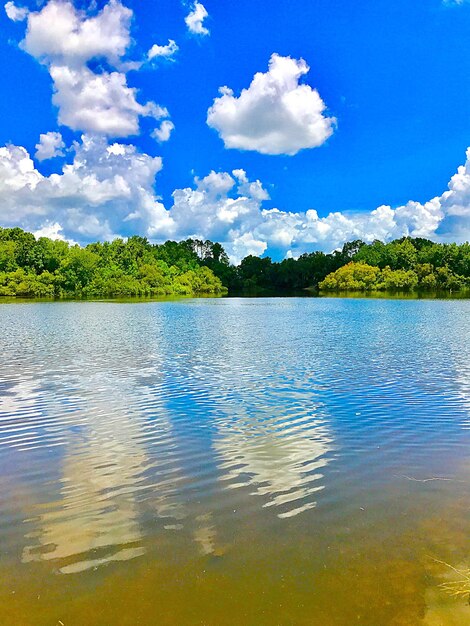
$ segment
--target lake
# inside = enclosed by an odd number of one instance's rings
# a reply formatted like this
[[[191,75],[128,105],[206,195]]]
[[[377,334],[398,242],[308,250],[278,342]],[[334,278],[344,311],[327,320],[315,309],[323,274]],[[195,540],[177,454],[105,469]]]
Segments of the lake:
[[[413,626],[466,625],[470,623],[466,573],[470,566],[470,300],[386,300],[338,298],[221,298],[139,303],[77,302],[0,304],[0,622],[2,626],[223,625]]]

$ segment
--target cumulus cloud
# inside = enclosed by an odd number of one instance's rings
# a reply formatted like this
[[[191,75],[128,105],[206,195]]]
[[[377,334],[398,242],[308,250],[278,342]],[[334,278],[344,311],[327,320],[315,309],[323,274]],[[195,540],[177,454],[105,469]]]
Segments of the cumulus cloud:
[[[220,88],[221,96],[215,99],[207,115],[207,124],[217,130],[224,143],[226,148],[257,151],[263,154],[277,155],[281,154],[294,155],[301,150],[321,146],[333,133],[337,119],[325,115],[326,106],[317,90],[313,89],[308,85],[298,83],[302,76],[308,73],[309,68],[305,61],[273,54],[269,62],[269,67],[266,73],[256,73],[248,89],[243,89],[239,97],[235,96],[233,91],[227,87]]]
[[[29,10],[25,7],[19,7],[15,5],[11,0],[4,5],[5,11],[9,19],[16,22],[25,20],[29,12]]]
[[[155,44],[151,47],[147,54],[148,61],[158,57],[169,58],[173,57],[179,49],[178,46],[174,40],[169,39],[168,44],[163,46]]]
[[[190,13],[186,16],[185,21],[189,31],[194,34],[201,35],[209,35],[210,33],[208,29],[203,25],[204,20],[208,17],[208,13],[204,5],[196,1],[192,6]]]
[[[25,148],[12,145],[0,147],[0,194],[2,194],[5,200],[9,200],[13,209],[12,218],[17,212],[15,192],[20,191],[25,188],[33,192],[41,179],[42,181],[42,176],[35,168],[33,162]],[[5,216],[6,205],[2,210],[2,218],[9,218],[8,212]],[[21,212],[18,217],[22,217]]]
[[[300,213],[267,207],[269,194],[259,180],[251,181],[242,168],[227,172],[211,172],[203,178],[195,177],[193,186],[174,190],[172,207],[166,209],[155,192],[155,179],[162,166],[162,159],[141,153],[134,146],[109,142],[103,137],[85,136],[73,145],[74,154],[72,162],[64,165],[61,173],[45,176],[37,169],[25,148],[11,145],[0,148],[0,222],[4,225],[19,225],[33,232],[56,236],[81,243],[138,233],[158,242],[169,238],[180,239],[193,236],[221,241],[234,262],[249,254],[270,254],[277,258],[318,250],[330,251],[341,246],[347,240],[360,239],[370,242],[376,239],[389,240],[403,236],[426,237],[443,241],[461,241],[470,239],[470,148],[467,152],[467,163],[460,167],[449,183],[447,191],[425,203],[410,202],[395,208],[385,205],[368,212],[334,212],[322,217],[313,209]]]
[[[47,65],[58,62],[70,65],[82,65],[92,58],[103,58],[115,65],[125,53],[130,44],[130,23],[133,11],[123,6],[118,0],[110,0],[98,14],[90,17],[86,13],[75,8],[72,2],[65,0],[50,0],[41,10],[29,13],[26,35],[21,45],[27,52]]]
[[[118,143],[110,144],[102,137],[83,136],[81,142],[75,142],[73,148],[75,152],[72,163],[64,165],[61,173],[44,176],[36,169],[32,160],[25,148],[12,145],[0,148],[0,222],[4,225],[19,225],[34,232],[42,232],[53,223],[55,232],[60,232],[64,238],[84,242],[100,238],[109,239],[126,231],[126,224],[129,232],[146,232],[160,228],[165,234],[171,231],[172,223],[170,215],[158,200],[154,192],[155,177],[162,167],[161,158],[139,153],[135,147]]]
[[[301,213],[284,211],[276,208],[263,208],[269,197],[260,181],[250,182],[244,170],[235,170],[231,173],[211,173],[203,179],[196,178],[194,187],[176,190],[173,195],[173,206],[170,211],[176,236],[211,237],[223,242],[232,259],[237,261],[249,254],[258,255],[267,252],[278,257],[295,256],[314,250],[330,251],[339,247],[348,240],[359,239],[370,242],[376,239],[387,241],[403,236],[422,237],[443,241],[470,241],[470,151],[469,147],[465,165],[460,166],[443,194],[423,203],[411,201],[396,208],[387,205],[383,205],[369,212],[334,212],[322,217],[313,209]]]
[[[78,243],[73,240],[65,238],[63,234],[62,227],[58,222],[50,223],[52,222],[46,222],[41,228],[33,232],[34,236],[38,239],[42,237],[48,238],[52,240],[67,241],[70,245],[74,245]]]
[[[219,173],[213,171],[203,179],[195,178],[195,189],[191,188],[179,189],[173,193],[173,206],[170,212],[176,226],[178,235],[212,239],[226,242],[237,237],[241,224],[247,224],[246,231],[250,230],[249,224],[253,225],[259,215],[260,207],[260,200],[248,193],[244,195],[239,185],[246,185],[245,181],[238,184],[235,175],[231,175],[227,172]],[[258,180],[256,190],[262,187]]]
[[[139,130],[139,118],[143,116],[158,119],[168,116],[168,111],[152,102],[142,105],[136,100],[137,90],[127,86],[125,75],[119,72],[105,72],[97,74],[85,66],[76,69],[68,66],[51,66],[50,71],[55,87],[53,102],[59,109],[59,123],[69,127],[74,130],[83,130],[118,137],[125,137],[138,134]]]
[[[451,179],[448,190],[439,198],[441,209],[446,218],[439,223],[435,233],[440,239],[450,241],[470,241],[470,148],[467,148],[466,163],[458,168],[457,172]]]
[[[61,133],[57,132],[47,132],[49,133],[40,134],[40,138],[39,143],[35,145],[36,150],[35,157],[37,160],[41,161],[55,157],[64,155],[63,149],[66,148]]]
[[[27,28],[21,47],[48,68],[53,82],[53,103],[58,107],[60,124],[67,126],[74,130],[93,132],[115,137],[124,137],[139,134],[139,121],[142,116],[149,116],[158,120],[169,115],[167,110],[151,101],[143,104],[138,101],[138,91],[127,84],[126,70],[139,68],[140,63],[127,62],[124,58],[131,43],[130,30],[132,11],[124,6],[117,0],[111,0],[95,16],[79,10],[68,0],[51,0],[39,10],[27,13]],[[92,70],[91,61],[105,62],[108,69],[103,69],[103,63],[95,63]]]
[[[152,137],[156,139],[160,143],[168,141],[171,135],[171,134],[175,127],[173,123],[168,120],[164,120],[161,124],[159,128],[154,129],[154,130],[151,134]]]

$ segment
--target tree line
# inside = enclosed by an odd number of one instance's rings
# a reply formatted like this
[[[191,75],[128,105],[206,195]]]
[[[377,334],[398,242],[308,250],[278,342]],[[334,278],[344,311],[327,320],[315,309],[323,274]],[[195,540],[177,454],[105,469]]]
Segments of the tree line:
[[[111,242],[93,243],[83,247],[44,237],[37,239],[33,235],[18,228],[0,228],[0,295],[49,298],[68,297],[118,297],[220,294],[227,291],[218,277],[200,259],[191,240],[176,242],[169,241],[162,245],[151,245],[146,238],[134,236],[126,240],[116,239]]]
[[[429,291],[457,291],[470,288],[470,244],[440,244],[427,239],[403,237],[388,243],[378,241],[368,244],[360,240],[345,243],[341,249],[328,254],[318,251],[303,254],[296,259],[291,258],[275,263],[268,257],[247,256],[237,267],[229,265],[227,260],[222,263],[211,260],[209,252],[207,263],[232,293],[293,293],[308,289],[312,291],[410,291],[418,290]]]
[[[0,228],[0,295],[32,297],[113,297],[224,294],[266,294],[297,293],[307,289],[311,291],[455,291],[470,288],[470,244],[439,244],[426,239],[404,237],[388,243],[377,241],[367,244],[359,240],[346,243],[341,249],[328,254],[316,251],[274,263],[269,257],[246,256],[238,265],[231,264],[222,244],[207,240],[189,239],[180,242],[168,241],[163,244],[151,244],[146,238],[135,236],[110,242],[96,242],[83,247],[44,237],[39,238],[19,228]]]
[[[451,292],[470,289],[470,244],[439,244],[423,238],[402,238],[386,244],[376,241],[369,245],[359,242],[357,250],[349,262],[326,276],[319,284],[319,290],[326,291],[430,291],[434,292],[445,291]]]

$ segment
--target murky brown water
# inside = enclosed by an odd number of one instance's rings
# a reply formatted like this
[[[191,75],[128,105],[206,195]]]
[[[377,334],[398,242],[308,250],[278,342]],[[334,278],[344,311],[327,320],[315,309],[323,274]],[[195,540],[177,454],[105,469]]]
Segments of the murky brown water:
[[[470,340],[470,301],[295,299],[231,299],[131,304],[96,303],[0,304],[0,625],[188,625],[449,626],[470,624],[469,594],[453,597],[441,584],[458,582],[465,592],[470,561]]]

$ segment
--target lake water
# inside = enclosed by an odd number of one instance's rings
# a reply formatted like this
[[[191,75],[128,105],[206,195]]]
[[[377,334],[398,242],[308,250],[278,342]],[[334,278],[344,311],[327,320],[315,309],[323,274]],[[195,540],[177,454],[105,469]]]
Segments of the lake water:
[[[247,298],[135,303],[100,302],[0,304],[0,622],[1,626],[224,625],[237,626],[470,625],[468,594],[453,598],[440,584],[465,583],[465,572],[470,566],[470,301],[436,301],[293,298],[251,299]]]

